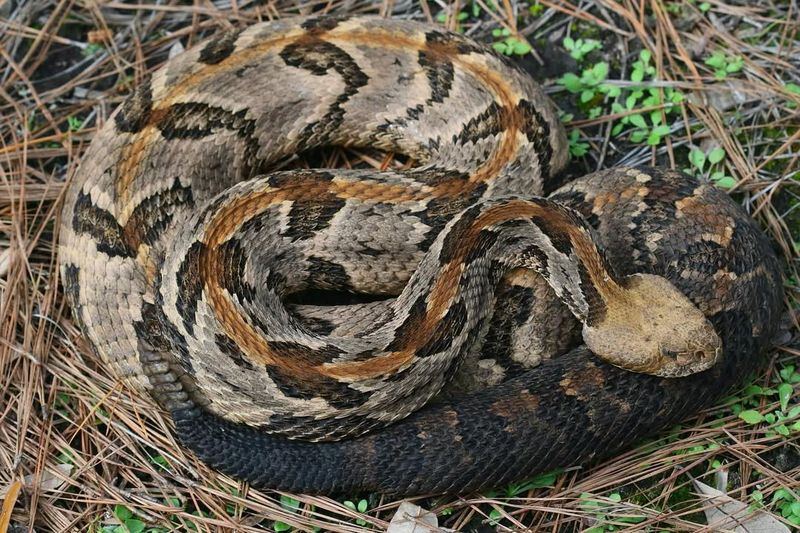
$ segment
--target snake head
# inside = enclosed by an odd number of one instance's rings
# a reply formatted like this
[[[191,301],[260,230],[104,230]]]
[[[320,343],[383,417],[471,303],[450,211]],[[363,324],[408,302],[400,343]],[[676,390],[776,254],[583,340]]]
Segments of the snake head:
[[[644,274],[636,274],[625,279],[621,285],[619,293],[605,301],[605,311],[592,324],[584,323],[583,336],[588,347],[599,357],[616,366],[632,371],[664,377],[682,377],[711,368],[722,357],[722,341],[713,326],[696,306],[666,279],[659,276]]]

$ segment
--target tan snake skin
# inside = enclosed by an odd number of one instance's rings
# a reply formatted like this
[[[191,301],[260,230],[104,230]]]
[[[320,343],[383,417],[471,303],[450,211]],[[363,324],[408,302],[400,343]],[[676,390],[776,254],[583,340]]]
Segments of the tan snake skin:
[[[514,428],[520,416],[536,416],[549,398],[512,385],[504,397],[502,380],[527,378],[529,368],[566,351],[578,327],[594,356],[582,353],[583,364],[599,365],[577,376],[571,367],[548,367],[562,394],[589,402],[578,379],[602,389],[609,371],[659,384],[664,380],[620,370],[596,361],[663,377],[728,376],[713,389],[719,395],[746,366],[738,359],[758,352],[765,343],[777,311],[779,280],[775,258],[755,226],[724,195],[681,174],[645,169],[618,169],[585,177],[543,199],[567,161],[566,137],[553,106],[536,82],[502,58],[463,37],[417,23],[366,18],[315,18],[263,23],[217,37],[174,58],[143,82],[94,138],[66,195],[60,246],[63,284],[77,320],[102,359],[129,385],[148,392],[176,418],[179,437],[213,465],[264,486],[317,492],[361,488],[398,492],[465,489],[535,472],[502,464],[488,477],[467,472],[422,484],[418,479],[390,481],[392,471],[344,474],[340,454],[355,446],[375,456],[380,436],[314,445],[287,440],[335,441],[394,424],[382,431],[400,431],[428,415],[405,418],[438,395],[439,424],[448,426],[448,412],[459,414],[459,395],[492,399],[488,410]],[[406,154],[422,163],[411,171],[307,170],[259,174],[292,154],[329,145],[374,147]],[[334,306],[286,303],[287,297],[312,289],[381,297],[377,302]],[[428,425],[413,434],[435,455],[435,444],[466,429],[458,415],[457,430]],[[296,446],[316,446],[337,456],[317,465],[297,465]],[[294,478],[263,464],[270,451],[295,458]],[[718,316],[736,311],[747,316],[721,328]],[[603,453],[600,440],[590,454],[575,449],[576,458]],[[624,415],[636,407],[626,400],[617,405]],[[471,464],[489,449],[459,459]],[[626,226],[609,236],[609,227],[627,220]],[[677,413],[663,410],[657,415],[666,422]],[[761,292],[762,306],[745,301]],[[403,468],[422,463],[416,453]]]

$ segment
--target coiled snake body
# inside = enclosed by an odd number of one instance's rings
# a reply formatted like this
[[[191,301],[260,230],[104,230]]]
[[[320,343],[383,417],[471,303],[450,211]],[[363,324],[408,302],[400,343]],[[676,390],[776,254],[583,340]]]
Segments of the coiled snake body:
[[[417,23],[364,18],[317,18],[260,24],[223,35],[174,58],[146,79],[103,127],[87,151],[66,195],[60,246],[63,284],[77,321],[104,361],[132,386],[149,391],[174,416],[178,438],[214,467],[265,487],[310,492],[373,490],[391,493],[454,492],[501,484],[546,469],[609,453],[708,404],[740,379],[766,344],[777,316],[780,286],[777,262],[765,238],[740,208],[718,190],[673,171],[626,168],[595,173],[568,184],[544,199],[567,159],[565,135],[550,101],[532,80],[503,59],[466,38]],[[305,170],[259,174],[297,152],[328,145],[369,146],[407,154],[422,163],[409,171]],[[287,296],[309,289],[381,295],[385,301],[328,307],[285,302]],[[579,320],[586,345],[563,354]]]

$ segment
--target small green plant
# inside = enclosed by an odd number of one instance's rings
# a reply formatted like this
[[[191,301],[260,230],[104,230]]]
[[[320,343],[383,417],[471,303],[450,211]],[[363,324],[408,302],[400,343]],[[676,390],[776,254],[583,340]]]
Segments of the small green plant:
[[[465,29],[460,25],[471,17],[475,18],[479,17],[481,13],[481,8],[479,4],[474,1],[471,3],[469,12],[464,10],[459,11],[455,16],[456,24],[456,31],[459,33],[463,33]],[[435,18],[437,22],[444,24],[447,22],[448,14],[445,9],[437,14]]]
[[[280,501],[281,505],[284,509],[293,513],[297,513],[299,508],[300,502],[293,498],[283,495],[285,496],[281,496]],[[290,530],[292,526],[284,522],[280,521],[275,521],[273,524],[273,530],[277,533],[279,533]]]
[[[721,80],[726,78],[728,74],[735,73],[741,71],[744,65],[744,60],[742,56],[737,56],[727,55],[720,51],[716,51],[708,58],[703,62],[712,68],[716,79]]]
[[[114,508],[113,514],[121,524],[117,526],[104,526],[101,531],[104,533],[142,533],[147,525],[144,522],[134,517],[133,511],[122,505],[116,505]]]
[[[81,54],[85,57],[89,57],[97,54],[104,50],[104,47],[99,43],[89,43],[81,50]]]
[[[460,11],[456,16],[457,22],[462,22],[469,18],[469,14],[465,11]],[[445,23],[448,17],[446,12],[443,11],[436,15],[436,21],[440,23]]]
[[[348,500],[343,502],[343,505],[354,511],[361,513],[365,513],[368,509],[368,501],[365,499],[360,499],[357,504],[352,501]],[[360,519],[356,519],[356,524],[363,526],[367,525],[367,522],[365,520],[358,518]]]
[[[800,526],[800,500],[788,490],[782,487],[773,493],[772,502],[780,512],[782,517],[791,523],[796,526]]]
[[[512,484],[505,489],[506,497],[512,498],[530,491],[536,488],[544,488],[553,486],[557,477],[561,472],[561,470],[558,470],[540,475],[527,482]]]
[[[652,55],[650,51],[645,49],[640,51],[639,58],[636,62],[633,63],[630,77],[631,81],[638,83],[643,81],[646,76],[655,76],[656,70],[654,66],[650,64]]]
[[[537,1],[539,0],[536,0],[533,4],[529,6],[529,12],[534,18],[540,16],[544,11],[544,6]]]
[[[786,83],[784,88],[791,94],[800,96],[800,85],[790,82]],[[790,109],[793,109],[797,107],[797,102],[791,101],[787,104]]]
[[[83,128],[84,122],[83,120],[77,117],[73,116],[69,116],[67,119],[69,130],[74,132],[79,130]]]
[[[565,87],[570,93],[579,93],[581,103],[586,104],[595,100],[600,96],[607,94],[612,97],[619,94],[619,88],[604,84],[608,75],[609,65],[603,61],[583,70],[580,77],[573,73],[567,73],[558,80],[558,83]]]
[[[507,28],[498,28],[493,30],[492,35],[497,40],[492,46],[495,50],[502,54],[510,56],[515,55],[520,55],[520,56],[528,54],[531,50],[530,44],[511,34],[511,31]]]
[[[585,530],[584,533],[604,533],[608,531],[615,531],[619,529],[618,525],[641,523],[646,520],[646,516],[609,516],[615,505],[622,501],[620,493],[613,493],[608,496],[610,503],[602,500],[597,499],[594,495],[585,492],[581,494],[581,508],[586,511],[592,512],[597,524]]]
[[[727,175],[720,169],[719,165],[726,158],[726,153],[724,149],[719,146],[706,153],[697,148],[693,148],[689,154],[689,162],[697,174],[701,174],[708,173],[711,180],[718,186],[722,188],[729,189],[735,186],[737,182],[733,177]],[[692,169],[686,169],[687,173],[692,173]]]
[[[592,39],[583,39],[579,38],[576,40],[570,37],[564,37],[563,44],[564,47],[576,61],[581,62],[585,57],[588,54],[594,50],[600,49],[602,45],[599,41]]]
[[[642,114],[634,114],[627,116],[628,122],[636,128],[630,134],[631,141],[635,143],[639,143],[646,139],[648,145],[655,146],[659,144],[664,136],[668,135],[671,130],[668,125],[662,124],[663,120],[660,112],[656,111],[649,114],[650,122],[648,122]]]
[[[778,374],[779,381],[776,386],[766,388],[756,385],[751,385],[746,388],[744,398],[735,398],[741,401],[731,406],[735,414],[749,425],[768,424],[765,435],[771,437],[778,435],[786,437],[800,433],[800,403],[792,402],[794,395],[794,385],[800,382],[800,374],[795,369],[794,365],[787,365],[780,370]],[[779,403],[779,409],[763,414],[758,408],[761,403],[761,398],[766,398],[772,402],[776,396]]]
[[[588,153],[590,146],[588,143],[581,141],[579,129],[572,129],[568,135],[570,157],[582,157]]]

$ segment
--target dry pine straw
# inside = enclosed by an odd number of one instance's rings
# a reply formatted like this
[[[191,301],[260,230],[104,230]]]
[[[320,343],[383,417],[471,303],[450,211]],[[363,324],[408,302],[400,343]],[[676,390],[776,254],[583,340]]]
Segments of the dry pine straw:
[[[254,531],[272,527],[275,519],[297,527],[344,531],[384,528],[399,502],[365,494],[370,509],[362,514],[332,499],[299,496],[299,513],[281,504],[281,494],[257,491],[205,467],[174,442],[169,423],[149,400],[121,387],[98,362],[72,322],[59,289],[53,242],[63,184],[97,127],[145,73],[162,63],[178,42],[187,47],[212,32],[261,20],[318,10],[431,18],[437,14],[472,10],[473,3],[335,1],[318,3],[198,1],[192,7],[172,0],[157,3],[42,1],[0,3],[0,132],[0,340],[0,486],[7,499],[0,513],[0,533],[4,530],[69,531],[96,530],[119,523],[119,504],[128,507],[136,519],[160,530]],[[499,26],[531,39],[544,60],[555,56],[556,71],[529,56],[524,62],[545,73],[559,105],[574,110],[576,97],[559,90],[553,80],[565,71],[581,71],[560,46],[566,32],[595,27],[603,41],[602,57],[617,67],[616,80],[641,47],[651,50],[661,86],[680,88],[691,97],[681,103],[672,134],[655,148],[610,136],[612,115],[590,120],[581,113],[573,124],[589,147],[588,154],[572,165],[576,174],[618,162],[667,164],[685,169],[687,146],[723,147],[728,155],[721,166],[738,181],[735,192],[784,254],[787,314],[780,337],[753,383],[767,385],[797,354],[795,309],[797,296],[797,160],[800,153],[799,98],[786,90],[786,82],[800,83],[800,16],[795,2],[709,2],[704,12],[693,2],[539,0],[538,16],[527,16],[527,4],[474,0],[481,14],[462,21],[450,16],[443,22],[481,38]],[[633,515],[645,518],[637,524],[618,524],[631,530],[693,530],[702,527],[702,501],[692,494],[689,473],[713,485],[714,459],[730,472],[730,495],[745,502],[756,488],[768,497],[781,487],[798,492],[798,436],[767,435],[764,425],[747,425],[724,405],[700,414],[669,434],[591,468],[572,468],[555,477],[551,488],[532,489],[509,499],[504,491],[455,499],[425,499],[420,503],[440,514],[440,523],[455,529],[493,528],[565,531],[587,528],[598,513],[580,494],[590,493],[603,502],[606,520]],[[716,80],[702,60],[716,49],[745,58],[733,86]],[[321,157],[325,165],[399,166],[389,155],[333,150]],[[761,397],[757,408],[766,413],[779,408],[773,397]],[[728,106],[713,103],[725,94],[738,98]],[[679,4],[682,16],[669,15],[667,4]],[[623,498],[617,505],[607,498],[616,492]]]

